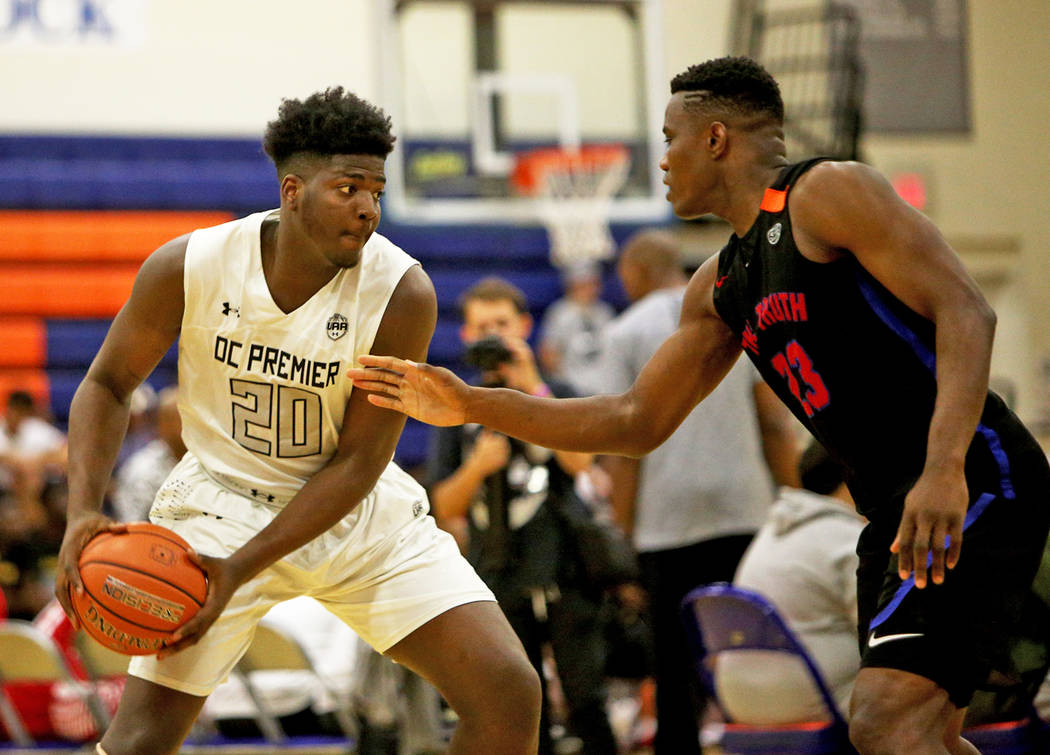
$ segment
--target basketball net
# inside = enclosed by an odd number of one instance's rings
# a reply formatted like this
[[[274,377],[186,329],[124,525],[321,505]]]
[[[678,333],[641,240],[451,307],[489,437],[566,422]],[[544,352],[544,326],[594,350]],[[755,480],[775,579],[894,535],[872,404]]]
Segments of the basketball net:
[[[615,245],[609,229],[609,217],[612,198],[625,185],[630,165],[629,151],[622,144],[583,146],[577,149],[553,148],[538,149],[518,154],[512,181],[520,194],[535,197],[538,217],[547,229],[553,265],[566,268],[578,262],[607,259],[614,255]]]

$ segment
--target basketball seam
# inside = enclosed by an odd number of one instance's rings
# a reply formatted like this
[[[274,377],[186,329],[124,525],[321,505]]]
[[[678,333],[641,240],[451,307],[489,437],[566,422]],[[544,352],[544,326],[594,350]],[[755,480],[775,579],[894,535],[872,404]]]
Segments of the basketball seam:
[[[179,546],[184,549],[192,547],[182,538],[175,533],[170,534],[148,530],[133,530],[130,532],[137,532],[157,537],[166,540]]]
[[[85,546],[81,555],[87,555],[93,546],[97,547],[100,543],[97,542],[100,535],[109,535],[113,537],[118,537],[123,534],[132,534],[134,533],[156,537],[178,546],[183,550],[192,549],[188,542],[176,533],[165,531],[161,532],[150,529],[135,529],[124,532],[120,532],[102,531],[92,538]],[[165,530],[159,525],[152,525],[152,523],[143,523],[150,524],[158,529]]]
[[[203,602],[199,602],[195,597],[187,592],[182,588],[156,575],[121,563],[102,560],[91,560],[78,565],[78,569],[91,564],[100,564],[118,567],[122,569],[155,579],[164,583],[183,594],[190,600],[194,602],[199,608],[203,606]],[[205,576],[205,587],[207,591],[207,579]],[[99,599],[95,598],[96,602]]]

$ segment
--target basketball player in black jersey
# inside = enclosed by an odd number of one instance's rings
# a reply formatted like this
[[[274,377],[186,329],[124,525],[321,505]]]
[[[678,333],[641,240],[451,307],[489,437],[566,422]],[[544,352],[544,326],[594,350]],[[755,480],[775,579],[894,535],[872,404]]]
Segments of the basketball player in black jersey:
[[[689,284],[678,330],[660,348],[625,394],[565,400],[538,399],[518,392],[467,387],[446,370],[391,358],[362,358],[368,368],[350,372],[357,386],[375,391],[369,400],[440,426],[472,421],[546,447],[637,456],[656,448],[715,386],[743,351],[802,422],[849,471],[849,486],[859,508],[871,521],[860,541],[860,639],[865,659],[852,697],[850,736],[860,753],[976,753],[961,736],[963,716],[973,692],[990,680],[1018,684],[1023,672],[1007,655],[1016,631],[1032,627],[1020,621],[1050,522],[1050,471],[1039,445],[987,385],[995,316],[955,254],[928,219],[901,201],[884,178],[863,164],[821,161],[790,165],[786,156],[780,88],[767,72],[748,58],[722,58],[693,67],[673,79],[665,119],[666,153],[661,162],[673,210],[682,219],[713,213],[728,221],[735,231],[726,248],[703,264]],[[1026,669],[1036,684],[1044,669]]]

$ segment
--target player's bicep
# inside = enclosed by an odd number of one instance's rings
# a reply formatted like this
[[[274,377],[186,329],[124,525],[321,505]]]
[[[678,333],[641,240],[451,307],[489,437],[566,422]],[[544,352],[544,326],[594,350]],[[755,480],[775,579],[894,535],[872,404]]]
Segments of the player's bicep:
[[[947,306],[965,306],[982,299],[978,288],[955,253],[931,221],[900,198],[886,179],[868,166],[852,163],[827,163],[814,168],[792,195],[792,221],[797,234],[829,249],[847,250],[877,280],[914,311],[932,320]]]
[[[425,360],[437,317],[436,296],[430,279],[419,266],[414,266],[404,274],[388,304],[371,349],[371,353],[421,361]],[[379,465],[377,475],[393,454],[405,422],[405,415],[375,406],[367,401],[367,391],[353,390],[349,399],[340,438],[338,456],[345,458],[354,456],[368,464]]]
[[[182,236],[160,247],[147,258],[137,274],[130,296],[114,319],[101,347],[89,369],[87,377],[108,387],[118,398],[123,399],[150,374],[178,336],[181,327],[184,305],[183,272],[188,236]]]
[[[714,309],[713,288],[717,267],[717,255],[703,264],[690,281],[684,300],[679,327],[660,347],[643,368],[629,394],[638,411],[644,412],[662,437],[667,438],[694,407],[718,385],[735,363],[741,351],[738,339]]]

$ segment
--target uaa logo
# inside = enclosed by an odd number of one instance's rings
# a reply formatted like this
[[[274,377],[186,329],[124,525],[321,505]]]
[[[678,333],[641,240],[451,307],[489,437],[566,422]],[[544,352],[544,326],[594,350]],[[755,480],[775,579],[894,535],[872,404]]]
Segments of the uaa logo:
[[[348,327],[348,321],[346,317],[341,314],[337,313],[331,316],[327,322],[326,331],[329,338],[333,340],[337,340],[346,334]]]

